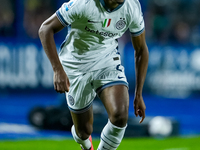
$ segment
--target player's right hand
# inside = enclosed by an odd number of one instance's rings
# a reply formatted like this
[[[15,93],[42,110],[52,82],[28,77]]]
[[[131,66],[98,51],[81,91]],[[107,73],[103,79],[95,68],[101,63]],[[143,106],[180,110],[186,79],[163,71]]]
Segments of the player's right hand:
[[[57,92],[62,93],[67,92],[69,91],[70,83],[68,78],[66,74],[63,69],[60,69],[62,70],[54,71],[54,88]]]

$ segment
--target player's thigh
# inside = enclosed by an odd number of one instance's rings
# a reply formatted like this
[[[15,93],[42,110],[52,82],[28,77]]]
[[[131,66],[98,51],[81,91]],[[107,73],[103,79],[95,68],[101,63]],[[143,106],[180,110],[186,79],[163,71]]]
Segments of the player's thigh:
[[[128,118],[129,102],[129,97],[128,90],[127,86],[123,85],[116,85],[105,88],[100,94],[99,92],[99,96],[103,103],[107,111],[109,118],[111,121],[111,123],[113,118],[113,124],[115,121],[119,121],[121,122],[116,122],[116,125],[120,126],[124,126],[126,123]]]
[[[90,135],[92,133],[93,129],[93,110],[92,105],[88,110],[82,113],[75,113],[71,111],[71,114],[74,125],[77,133],[82,134],[86,134]]]

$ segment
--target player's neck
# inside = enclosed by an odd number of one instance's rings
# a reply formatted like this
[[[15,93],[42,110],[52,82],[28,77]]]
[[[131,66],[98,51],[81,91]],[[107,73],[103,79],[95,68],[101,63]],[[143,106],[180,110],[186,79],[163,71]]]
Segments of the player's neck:
[[[118,7],[120,4],[123,4],[124,0],[104,0],[105,4],[111,11]]]

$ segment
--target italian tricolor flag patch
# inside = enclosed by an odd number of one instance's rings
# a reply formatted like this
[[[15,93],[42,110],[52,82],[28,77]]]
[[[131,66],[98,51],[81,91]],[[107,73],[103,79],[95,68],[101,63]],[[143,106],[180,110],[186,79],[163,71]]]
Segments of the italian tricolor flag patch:
[[[109,27],[110,23],[111,23],[111,19],[105,19],[103,25],[103,27]]]

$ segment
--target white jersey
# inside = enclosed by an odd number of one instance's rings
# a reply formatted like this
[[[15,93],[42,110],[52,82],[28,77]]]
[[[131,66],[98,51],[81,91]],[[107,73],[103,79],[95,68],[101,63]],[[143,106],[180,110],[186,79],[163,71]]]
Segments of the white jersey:
[[[85,72],[103,68],[103,67],[107,67],[120,62],[120,57],[117,53],[117,49],[118,45],[117,39],[123,35],[125,31],[129,29],[129,30],[133,36],[137,36],[141,34],[144,30],[144,22],[140,4],[138,0],[125,0],[123,4],[119,5],[118,7],[111,11],[106,7],[104,0],[72,0],[68,2],[63,4],[60,9],[56,12],[57,16],[61,23],[65,26],[71,25],[71,30],[63,44],[62,43],[61,50],[59,56],[62,64],[66,67],[70,68],[71,72]]]

